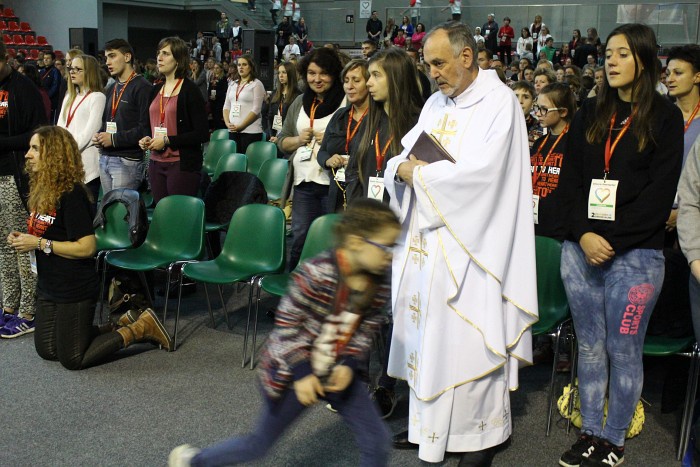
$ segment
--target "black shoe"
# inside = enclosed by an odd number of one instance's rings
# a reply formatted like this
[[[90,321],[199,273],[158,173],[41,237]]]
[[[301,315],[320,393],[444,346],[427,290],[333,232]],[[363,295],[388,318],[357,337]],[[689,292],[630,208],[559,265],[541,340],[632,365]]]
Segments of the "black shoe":
[[[596,437],[586,434],[581,434],[578,440],[574,443],[570,449],[563,454],[559,460],[559,465],[566,467],[578,467],[582,462],[586,458],[595,450],[597,441]]]
[[[394,449],[401,449],[405,450],[410,449],[418,449],[419,445],[414,443],[411,443],[408,439],[408,430],[407,430],[395,435],[394,435],[392,439]]]
[[[591,454],[580,463],[581,467],[614,467],[624,463],[624,446],[619,447],[601,439],[596,443],[595,448]]]
[[[392,415],[398,401],[398,398],[393,390],[390,390],[381,386],[377,386],[372,393],[372,398],[376,401],[383,419],[386,419]]]
[[[496,452],[497,446],[495,446],[480,451],[468,452],[463,453],[458,466],[461,467],[490,467]]]

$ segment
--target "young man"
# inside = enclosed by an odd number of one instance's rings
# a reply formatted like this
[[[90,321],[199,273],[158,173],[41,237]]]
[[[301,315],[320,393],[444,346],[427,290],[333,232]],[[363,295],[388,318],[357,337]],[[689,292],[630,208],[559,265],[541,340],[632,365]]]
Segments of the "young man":
[[[368,40],[363,41],[361,48],[362,53],[364,58],[368,61],[377,50],[377,46],[375,42],[370,39],[366,39]]]
[[[381,20],[379,20],[377,11],[373,11],[370,18],[367,22],[366,26],[367,38],[377,44],[379,43],[383,29],[383,25]]]
[[[55,56],[54,52],[46,51],[43,55],[43,66],[39,70],[42,87],[47,91],[51,104],[51,123],[55,123],[57,121],[60,111],[59,92],[61,87],[62,77],[60,71],[54,67]]]
[[[146,79],[135,73],[133,68],[134,52],[129,43],[122,39],[114,39],[105,44],[106,62],[109,72],[116,82],[106,89],[107,98],[101,131],[94,136],[93,141],[100,150],[100,176],[103,193],[119,188],[138,189],[142,182],[144,174],[143,152],[137,142],[145,136],[150,136],[149,97],[152,86]]]
[[[228,18],[225,12],[220,12],[220,20],[216,24],[216,37],[220,44],[222,50],[221,57],[227,51],[229,50],[229,41],[232,36],[232,29]]]

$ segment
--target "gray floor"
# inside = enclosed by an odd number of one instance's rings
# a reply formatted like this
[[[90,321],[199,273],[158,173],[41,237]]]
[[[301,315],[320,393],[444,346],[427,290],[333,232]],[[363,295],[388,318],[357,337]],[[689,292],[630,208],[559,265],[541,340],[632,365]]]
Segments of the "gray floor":
[[[229,287],[226,294],[230,309],[235,309],[233,330],[227,330],[219,309],[215,310],[218,326],[213,330],[206,313],[201,285],[196,295],[185,299],[185,325],[182,329],[182,345],[175,353],[167,353],[144,344],[123,351],[112,361],[84,371],[69,372],[55,362],[42,361],[36,354],[31,336],[0,342],[0,391],[4,400],[0,423],[5,441],[0,449],[0,466],[165,466],[168,453],[174,446],[187,442],[197,446],[206,446],[226,437],[245,432],[252,427],[261,402],[255,381],[255,372],[241,368],[246,290],[237,295]],[[576,433],[567,434],[560,420],[549,438],[544,435],[548,367],[539,365],[521,371],[521,388],[511,396],[514,431],[510,447],[497,455],[493,466],[556,466],[559,455],[575,440]],[[317,404],[294,425],[265,460],[256,464],[270,466],[334,466],[357,465],[359,457],[351,435],[338,417]],[[627,443],[626,465],[647,466],[676,466],[675,455],[680,413],[660,414],[661,384],[664,373],[664,361],[649,361],[647,365],[647,379],[643,398],[651,404],[646,406],[646,422],[642,434]],[[394,466],[429,465],[419,461],[415,451],[393,451],[391,461]],[[395,433],[402,430],[406,422],[407,404],[405,396],[388,424]],[[273,321],[262,312],[260,346]],[[271,309],[277,301],[272,298],[264,298],[261,310]],[[456,465],[459,457],[449,455],[441,465]],[[400,391],[405,395],[407,386],[401,384]]]

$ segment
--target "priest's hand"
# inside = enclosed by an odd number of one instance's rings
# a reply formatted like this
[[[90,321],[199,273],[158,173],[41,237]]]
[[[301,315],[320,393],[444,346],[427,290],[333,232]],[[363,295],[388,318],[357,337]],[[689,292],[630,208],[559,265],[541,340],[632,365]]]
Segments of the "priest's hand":
[[[349,367],[345,365],[336,365],[333,369],[328,382],[326,389],[329,392],[342,392],[350,385],[353,379],[353,370]]]
[[[601,236],[591,232],[587,232],[580,238],[579,242],[589,264],[596,266],[600,266],[614,257],[615,253],[612,247],[606,239]]]
[[[414,169],[419,166],[424,166],[429,164],[427,162],[418,160],[412,153],[408,160],[400,164],[397,169],[397,173],[400,178],[407,184],[413,188],[413,179]]]
[[[300,403],[305,406],[310,406],[318,402],[318,395],[324,396],[325,395],[323,387],[319,379],[314,375],[312,374],[294,382],[294,388],[296,396]]]
[[[700,260],[694,260],[690,265],[691,271],[697,282],[700,283]]]

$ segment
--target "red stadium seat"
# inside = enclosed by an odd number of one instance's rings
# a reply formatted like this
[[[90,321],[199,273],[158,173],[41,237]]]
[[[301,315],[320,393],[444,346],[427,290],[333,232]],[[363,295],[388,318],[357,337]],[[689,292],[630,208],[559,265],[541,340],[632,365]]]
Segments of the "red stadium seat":
[[[31,28],[29,23],[27,22],[21,22],[20,25],[20,30],[24,32],[28,32],[31,31]]]
[[[28,35],[24,37],[26,45],[36,45],[36,40],[35,36],[31,35]]]
[[[0,30],[4,30],[7,29],[7,22],[3,20],[0,20]]]
[[[8,25],[8,29],[12,31],[19,31],[20,29],[18,23],[15,21],[9,21]]]
[[[47,40],[45,36],[37,36],[37,45],[39,45],[43,46],[48,45],[48,44]]]
[[[14,43],[12,36],[7,34],[3,34],[3,40],[4,44],[9,45],[15,44]]]
[[[8,17],[15,17],[15,14],[12,8],[4,8],[3,16]]]
[[[24,45],[25,43],[23,36],[22,36],[18,34],[14,34],[13,37],[14,44],[20,45]]]
[[[37,49],[31,49],[30,52],[30,56],[32,60],[39,60],[39,50]]]

